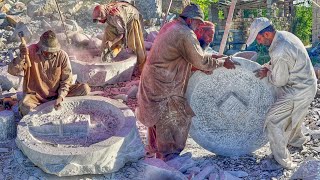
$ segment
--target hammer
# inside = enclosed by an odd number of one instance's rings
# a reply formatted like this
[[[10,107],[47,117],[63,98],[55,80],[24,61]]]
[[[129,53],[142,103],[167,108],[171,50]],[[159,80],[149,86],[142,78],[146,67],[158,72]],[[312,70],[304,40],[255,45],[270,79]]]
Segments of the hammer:
[[[29,68],[31,67],[31,62],[29,56],[29,54],[28,49],[25,57],[28,69]],[[18,34],[20,38],[22,44],[26,46],[26,42],[24,38],[24,34],[23,31],[20,31]]]

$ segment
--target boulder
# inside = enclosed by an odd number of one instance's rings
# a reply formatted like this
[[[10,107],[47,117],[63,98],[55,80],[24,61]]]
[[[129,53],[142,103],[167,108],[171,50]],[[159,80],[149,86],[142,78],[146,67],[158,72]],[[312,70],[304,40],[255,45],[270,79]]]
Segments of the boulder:
[[[220,155],[229,156],[237,156],[251,153],[266,144],[267,138],[263,130],[266,115],[275,98],[274,92],[271,84],[268,83],[266,79],[261,80],[255,77],[254,70],[261,68],[259,64],[246,59],[237,57],[231,59],[238,62],[242,65],[236,67],[236,69],[219,68],[214,70],[212,74],[208,75],[199,71],[195,72],[189,80],[186,96],[191,107],[196,115],[193,119],[190,130],[190,135],[199,145],[212,152]]]
[[[8,68],[8,66],[0,66],[0,85],[3,91],[7,91],[13,88],[17,90],[22,88],[23,79],[22,75],[21,77],[14,76],[10,74],[7,72]]]

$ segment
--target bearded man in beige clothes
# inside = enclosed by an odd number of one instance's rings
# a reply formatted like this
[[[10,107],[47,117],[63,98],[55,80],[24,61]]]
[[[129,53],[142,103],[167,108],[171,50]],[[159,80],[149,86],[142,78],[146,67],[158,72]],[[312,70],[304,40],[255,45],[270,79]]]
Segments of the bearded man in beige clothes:
[[[92,17],[94,22],[106,23],[107,25],[105,29],[104,36],[102,42],[102,61],[110,61],[112,58],[117,56],[120,51],[124,48],[128,48],[133,51],[137,55],[137,59],[140,71],[141,71],[145,62],[146,58],[146,50],[145,50],[143,34],[141,24],[142,20],[142,16],[139,12],[136,7],[126,2],[113,2],[106,5],[99,5],[95,7],[93,13]]]
[[[223,66],[227,68],[235,68],[234,63],[228,59],[216,59],[221,56],[205,54],[199,43],[194,31],[203,21],[204,14],[197,4],[191,4],[185,7],[179,18],[163,26],[156,38],[141,75],[141,80],[138,95],[138,107],[136,110],[137,119],[143,124],[148,127],[148,144],[146,148],[148,154],[153,155],[157,158],[167,161],[179,155],[182,150],[184,149],[192,118],[194,114],[191,108],[184,97],[191,71],[192,66],[204,71],[211,71],[216,68]]]
[[[261,78],[261,79],[266,77],[271,84],[274,85],[276,93],[276,102],[272,105],[267,114],[265,125],[273,156],[279,164],[288,169],[292,169],[296,167],[296,163],[293,162],[289,151],[287,147],[288,144],[295,147],[301,147],[305,143],[307,139],[301,132],[301,125],[308,111],[308,107],[313,100],[317,90],[317,82],[313,66],[312,65],[306,49],[300,39],[290,32],[275,30],[271,22],[266,18],[256,18],[250,26],[250,34],[246,44],[250,45],[256,39],[258,44],[259,44],[269,47],[269,54],[271,58],[270,62],[266,64],[257,72],[257,76]]]
[[[90,87],[86,84],[79,84],[71,85],[72,81],[72,76],[69,58],[66,52],[60,49],[60,45],[56,37],[55,33],[49,30],[41,35],[40,40],[37,44],[31,44],[28,48],[24,45],[20,44],[20,56],[14,59],[8,66],[8,73],[9,73],[15,76],[20,76],[23,74],[24,78],[23,83],[23,90],[24,96],[22,100],[19,104],[19,111],[22,116],[26,115],[33,109],[42,103],[47,102],[51,100],[55,100],[54,106],[56,109],[60,107],[62,102],[66,96],[78,96],[87,95],[90,91]],[[26,57],[27,53],[30,59],[31,67],[28,66],[26,62]]]

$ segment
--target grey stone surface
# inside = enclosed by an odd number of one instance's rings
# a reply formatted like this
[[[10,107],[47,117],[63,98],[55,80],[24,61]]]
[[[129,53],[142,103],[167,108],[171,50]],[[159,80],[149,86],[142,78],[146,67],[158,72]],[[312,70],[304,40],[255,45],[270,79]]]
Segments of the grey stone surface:
[[[162,8],[162,1],[160,0],[137,0],[139,1],[135,1],[135,5],[141,14],[142,14],[143,18],[144,19],[159,18],[161,16]]]
[[[118,82],[122,82],[131,80],[132,75],[137,59],[136,55],[132,54],[124,54],[124,55],[116,57],[114,62],[109,63],[105,62],[106,63],[100,62],[86,62],[79,60],[74,60],[76,59],[71,60],[72,72],[77,75],[77,81],[83,83],[87,83],[91,86],[103,86],[107,84],[113,84]]]
[[[217,68],[211,75],[207,75],[199,71],[195,72],[189,80],[186,96],[192,108],[196,115],[193,119],[190,131],[191,137],[200,145],[206,149],[217,154],[227,156],[235,156],[247,154],[252,152],[263,146],[267,141],[266,135],[263,131],[264,123],[267,112],[274,100],[274,94],[270,84],[268,84],[266,79],[261,80],[255,77],[254,71],[262,66],[254,62],[239,57],[232,59],[242,64],[231,71],[224,68]]]
[[[255,62],[256,62],[256,61],[258,57],[258,56],[257,52],[253,51],[241,51],[243,52],[238,52],[233,55],[233,57],[239,57],[251,60]]]
[[[18,134],[16,140],[17,145],[28,158],[37,166],[47,173],[54,174],[58,176],[70,176],[88,174],[100,174],[116,172],[128,162],[135,162],[144,155],[144,148],[138,133],[133,112],[125,105],[114,100],[108,98],[93,96],[86,96],[84,97],[74,97],[66,98],[62,104],[62,109],[56,111],[53,108],[53,102],[45,103],[37,107],[35,112],[32,112],[22,118],[18,126]]]
[[[14,113],[11,111],[6,110],[4,111],[0,111],[0,141],[3,141],[11,139],[15,137],[16,133],[16,127]]]
[[[51,14],[57,12],[56,4],[55,4],[54,0],[37,0],[35,1],[30,1],[27,5],[27,15],[30,17],[35,17],[41,15],[46,15]]]
[[[21,77],[14,76],[10,74],[7,72],[8,68],[8,66],[0,66],[0,84],[1,88],[3,91],[7,91],[13,88],[17,90],[22,88],[23,78]]]
[[[290,179],[294,180],[295,179],[311,180],[320,179],[320,161],[318,160],[309,160],[311,161],[304,162],[294,173],[291,177]]]

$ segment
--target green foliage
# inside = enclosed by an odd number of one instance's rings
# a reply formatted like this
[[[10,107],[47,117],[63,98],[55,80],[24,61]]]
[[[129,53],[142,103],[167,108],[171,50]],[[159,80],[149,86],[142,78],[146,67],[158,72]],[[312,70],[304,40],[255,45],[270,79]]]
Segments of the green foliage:
[[[298,37],[299,37],[302,42],[306,45],[310,44],[310,40],[312,35],[312,6],[306,7],[308,6],[299,5],[297,6],[295,6],[295,15],[293,19],[292,32]]]
[[[257,63],[261,64],[262,65],[270,61],[270,57],[268,52],[268,48],[265,46],[258,44],[256,40],[247,48],[247,50],[252,51],[256,51],[258,54]]]
[[[220,1],[218,0],[191,0],[191,2],[192,2],[199,5],[202,10],[203,10],[205,18],[205,20],[208,20],[209,12],[210,5],[213,3],[217,3]]]
[[[223,20],[225,16],[224,17],[224,12],[221,10],[219,10],[218,13],[218,19]]]
[[[259,17],[258,14],[259,16],[259,12],[260,10],[262,11],[261,13],[261,17],[266,17],[267,11],[266,9],[249,9],[244,9],[243,13],[243,17],[246,18],[253,17],[251,16],[255,17]]]

